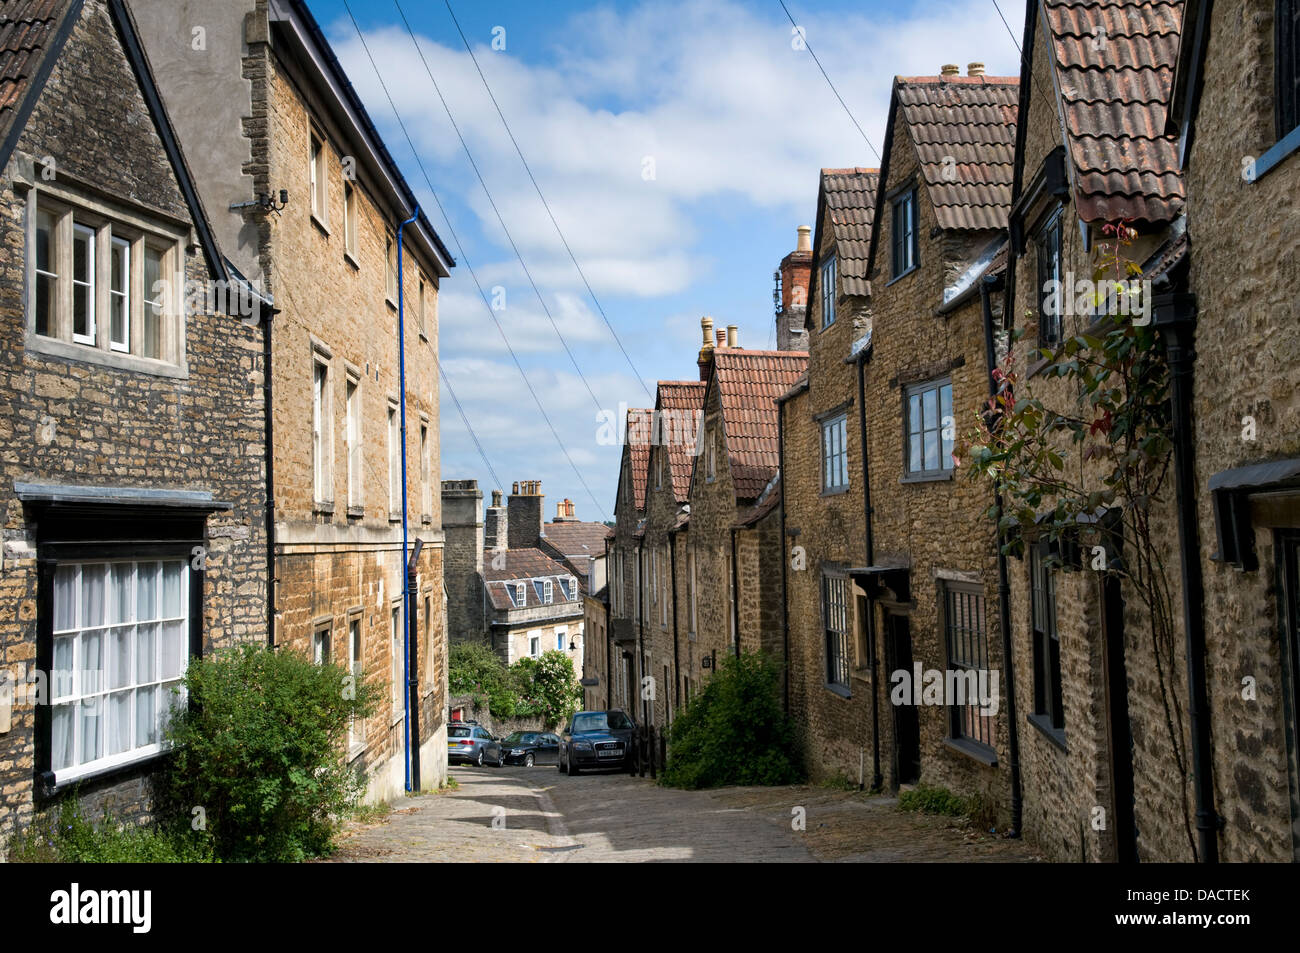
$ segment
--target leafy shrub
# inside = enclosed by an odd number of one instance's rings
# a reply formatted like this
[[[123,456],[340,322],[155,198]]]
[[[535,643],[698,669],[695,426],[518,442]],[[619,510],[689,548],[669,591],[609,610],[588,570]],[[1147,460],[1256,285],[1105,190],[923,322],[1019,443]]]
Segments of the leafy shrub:
[[[545,652],[537,659],[523,657],[507,668],[495,652],[482,643],[467,642],[454,645],[449,652],[449,688],[452,694],[471,695],[477,708],[485,703],[492,714],[498,718],[539,717],[549,726],[557,724],[581,705],[582,691],[568,654],[554,650]]]
[[[350,770],[342,753],[351,719],[372,715],[381,693],[377,687],[335,665],[318,665],[295,653],[247,644],[192,663],[185,678],[191,705],[173,718],[167,733],[176,750],[164,784],[172,815],[188,820],[194,806],[202,807],[217,857],[230,861],[291,861],[330,852],[340,818],[351,815],[365,789],[365,778]]]
[[[669,755],[660,783],[671,786],[694,789],[727,785],[781,785],[803,781],[804,773],[796,752],[792,724],[782,710],[779,697],[779,675],[775,666],[760,653],[747,653],[739,657],[728,656],[698,696],[677,717],[671,728]]]
[[[899,796],[899,808],[905,811],[956,817],[971,817],[977,806],[974,799],[956,795],[944,788],[919,784],[914,790],[901,792]]]
[[[210,862],[214,860],[212,839],[205,831],[191,831],[188,825],[134,826],[120,825],[107,815],[97,825],[85,817],[74,794],[63,801],[57,809],[38,815],[30,826],[12,839],[8,851],[8,861],[20,863],[159,863]]]

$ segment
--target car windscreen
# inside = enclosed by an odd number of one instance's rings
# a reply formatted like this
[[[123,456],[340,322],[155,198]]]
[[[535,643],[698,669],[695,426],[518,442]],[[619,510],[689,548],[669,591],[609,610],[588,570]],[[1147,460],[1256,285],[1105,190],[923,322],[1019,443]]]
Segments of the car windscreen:
[[[507,736],[502,743],[515,745],[523,743],[524,733],[516,731]]]
[[[449,737],[460,738],[468,738],[471,734],[471,729],[467,727],[449,727],[448,731]]]
[[[601,712],[597,713],[586,713],[575,716],[573,732],[583,732],[610,730],[631,729],[633,726],[629,718],[621,712]]]

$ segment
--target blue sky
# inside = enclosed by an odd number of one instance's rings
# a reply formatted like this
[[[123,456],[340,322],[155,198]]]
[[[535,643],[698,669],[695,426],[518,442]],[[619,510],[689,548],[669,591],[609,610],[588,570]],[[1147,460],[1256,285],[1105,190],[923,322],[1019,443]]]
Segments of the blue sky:
[[[556,500],[573,499],[580,519],[612,519],[620,448],[599,442],[598,411],[650,405],[657,379],[696,379],[701,315],[739,326],[741,347],[773,347],[772,272],[794,245],[797,225],[813,223],[819,167],[877,166],[892,75],[935,74],[943,63],[985,62],[990,74],[1018,73],[1018,53],[991,0],[840,3],[785,0],[792,14],[871,142],[864,143],[806,51],[797,49],[781,3],[702,0],[585,3],[452,1],[452,7],[536,180],[631,362],[625,359],[552,226],[441,0],[402,0],[402,6],[438,85],[564,342],[549,322],[479,184],[392,0],[348,0],[451,225],[442,218],[341,0],[310,0],[310,6],[430,218],[461,265],[443,283],[440,296],[440,352],[444,368],[501,483],[538,478],[552,519]],[[442,479],[477,478],[486,496],[494,484],[444,386],[441,394]],[[505,295],[498,318],[564,446],[560,450],[504,345],[455,244],[453,230],[488,297]],[[1014,30],[1023,22],[1023,4],[998,0]]]

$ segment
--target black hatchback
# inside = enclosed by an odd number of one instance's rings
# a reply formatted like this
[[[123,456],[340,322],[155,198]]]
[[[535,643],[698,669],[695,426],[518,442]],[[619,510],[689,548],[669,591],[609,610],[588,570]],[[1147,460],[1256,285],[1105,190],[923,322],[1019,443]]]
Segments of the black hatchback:
[[[617,768],[635,772],[637,768],[637,729],[635,723],[620,709],[605,711],[585,711],[574,714],[562,734],[559,750],[559,770],[575,776],[583,768]]]
[[[517,731],[500,740],[506,764],[521,765],[531,767],[535,764],[557,764],[560,741],[557,735],[545,732]]]

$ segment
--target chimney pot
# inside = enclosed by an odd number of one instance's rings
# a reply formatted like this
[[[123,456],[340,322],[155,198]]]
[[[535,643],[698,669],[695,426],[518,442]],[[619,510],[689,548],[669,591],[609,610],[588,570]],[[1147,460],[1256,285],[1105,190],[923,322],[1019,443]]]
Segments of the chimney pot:
[[[981,62],[972,62],[968,64],[967,75],[972,77],[976,77],[985,75],[985,64]]]
[[[797,240],[796,251],[805,252],[811,251],[811,227],[806,225],[797,227]]]
[[[492,490],[492,506],[497,507],[501,506],[502,492],[501,490]]]
[[[736,348],[738,345],[738,325],[728,325],[726,334],[727,346],[729,348]]]
[[[708,316],[701,317],[701,325],[703,337],[703,344],[706,349],[712,346],[712,335],[713,323],[712,318]]]
[[[727,344],[727,331],[723,328],[718,328],[716,331],[716,348],[726,348]]]
[[[518,481],[513,482],[512,495],[519,495],[519,489],[520,485]]]
[[[956,76],[960,75],[960,66],[957,64],[944,64],[941,68],[941,76]]]

